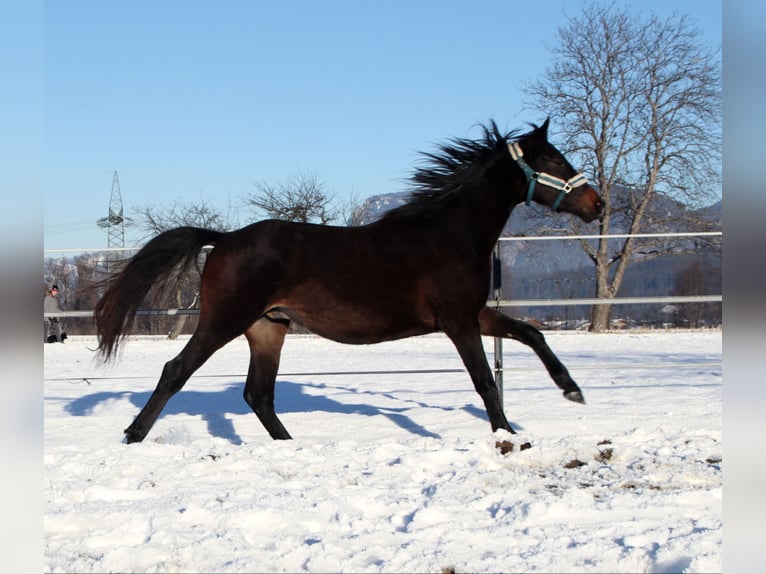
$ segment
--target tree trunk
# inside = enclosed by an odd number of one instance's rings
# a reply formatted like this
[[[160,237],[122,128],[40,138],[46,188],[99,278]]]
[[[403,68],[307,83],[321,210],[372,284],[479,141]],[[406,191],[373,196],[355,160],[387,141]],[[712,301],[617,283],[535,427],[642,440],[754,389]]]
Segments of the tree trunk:
[[[175,320],[173,326],[170,331],[168,335],[168,340],[176,340],[181,333],[182,333],[187,321],[188,315],[178,315]],[[176,296],[177,308],[182,308],[181,298],[182,294],[180,287],[176,292]]]
[[[611,304],[592,305],[591,316],[591,324],[590,331],[598,333],[606,331],[609,327]],[[595,297],[601,299],[612,298],[612,291],[609,284],[608,277],[609,268],[604,261],[596,267],[596,290]],[[603,261],[606,255],[605,250],[600,253],[599,259]],[[606,241],[602,239],[603,244],[605,245]]]
[[[609,211],[601,221],[599,227],[599,234],[603,236],[598,240],[597,249],[589,253],[595,265],[596,285],[594,297],[601,299],[611,298],[613,294],[609,282],[609,264],[608,243],[605,237],[609,234],[610,222]],[[598,333],[608,330],[611,305],[594,305],[591,309],[591,322],[590,331]],[[602,189],[607,190],[603,197],[610,212],[611,199],[608,186],[602,184]],[[590,250],[589,245],[583,245]]]
[[[598,333],[606,331],[609,327],[611,304],[607,304],[603,305],[593,305],[591,313],[591,322],[590,331],[593,332]]]
[[[188,317],[187,315],[179,315],[174,322],[173,326],[170,331],[168,335],[168,340],[173,340],[177,339],[180,334],[182,334],[184,328],[186,324]]]

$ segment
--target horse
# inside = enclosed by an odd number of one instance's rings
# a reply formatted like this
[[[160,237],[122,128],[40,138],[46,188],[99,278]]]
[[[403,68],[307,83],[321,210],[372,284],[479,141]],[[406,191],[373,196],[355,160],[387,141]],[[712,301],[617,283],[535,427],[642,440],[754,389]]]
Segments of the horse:
[[[514,206],[533,202],[576,215],[587,223],[602,217],[603,199],[548,140],[549,117],[541,126],[530,124],[531,131],[501,133],[494,120],[479,126],[482,135],[478,139],[454,138],[423,154],[423,161],[412,173],[409,200],[370,223],[352,228],[266,219],[229,232],[187,226],[170,229],[154,237],[137,252],[111,282],[94,309],[99,356],[107,362],[114,357],[122,339],[130,332],[137,311],[153,286],[166,285],[181,270],[195,264],[203,247],[212,245],[201,276],[198,326],[180,353],[165,364],[154,392],[124,433],[127,443],[143,441],[168,401],[213,353],[243,333],[249,346],[250,356],[243,397],[273,439],[292,439],[274,410],[275,385],[281,350],[291,321],[296,321],[316,335],[346,344],[363,345],[443,331],[456,349],[484,406],[493,432],[502,429],[515,434],[506,418],[480,336],[513,338],[533,349],[567,399],[584,404],[582,392],[535,327],[488,307],[492,250]]]

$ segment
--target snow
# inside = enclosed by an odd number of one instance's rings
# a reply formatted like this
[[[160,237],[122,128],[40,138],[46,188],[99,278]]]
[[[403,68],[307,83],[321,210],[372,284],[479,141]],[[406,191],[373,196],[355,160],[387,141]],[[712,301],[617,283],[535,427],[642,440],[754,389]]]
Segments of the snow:
[[[505,410],[518,435],[491,431],[481,402],[465,372],[344,375],[322,373],[345,371],[462,369],[457,353],[444,336],[435,335],[365,347],[345,346],[311,336],[288,336],[277,385],[276,409],[294,441],[272,441],[241,397],[248,354],[244,338],[234,341],[214,355],[169,403],[143,444],[124,444],[122,432],[150,396],[165,361],[173,357],[186,342],[147,337],[128,340],[118,363],[105,366],[95,360],[95,338],[83,337],[44,346],[44,570],[48,572],[437,572],[452,566],[457,572],[535,571],[548,572],[689,572],[722,570],[722,332],[714,330],[601,334],[552,332],[545,337],[583,389],[587,406],[566,401],[529,348],[505,341]],[[511,442],[514,450],[503,455],[495,444]]]

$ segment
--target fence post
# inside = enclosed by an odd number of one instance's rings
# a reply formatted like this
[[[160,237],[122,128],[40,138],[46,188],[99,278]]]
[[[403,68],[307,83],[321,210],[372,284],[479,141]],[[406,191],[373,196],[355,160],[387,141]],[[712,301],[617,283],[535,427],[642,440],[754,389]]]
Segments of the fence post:
[[[502,299],[502,272],[500,254],[500,242],[496,243],[492,256],[492,286],[496,309],[500,312],[500,303]],[[501,407],[504,403],[503,382],[503,341],[502,337],[494,337],[494,353],[495,383],[499,393]]]

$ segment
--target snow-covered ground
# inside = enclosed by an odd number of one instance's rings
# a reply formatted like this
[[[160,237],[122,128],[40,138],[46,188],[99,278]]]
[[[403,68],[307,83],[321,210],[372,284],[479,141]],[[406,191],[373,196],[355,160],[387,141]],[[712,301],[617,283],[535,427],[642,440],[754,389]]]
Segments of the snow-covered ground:
[[[186,342],[149,338],[129,339],[119,362],[105,367],[95,361],[95,339],[83,337],[44,346],[45,389],[44,568],[51,572],[435,572],[451,566],[458,572],[534,571],[553,572],[693,572],[722,570],[722,331],[681,331],[648,333],[546,333],[546,338],[585,392],[587,406],[565,401],[531,350],[511,341],[505,341],[505,409],[518,434],[491,433],[481,402],[465,373],[341,375],[326,372],[462,368],[456,353],[445,336],[436,335],[365,347],[350,347],[309,336],[288,337],[277,386],[277,411],[295,441],[272,441],[241,397],[248,355],[245,340],[240,338],[215,354],[170,402],[143,444],[125,445],[121,434],[152,392],[162,367]],[[509,440],[514,451],[502,454],[495,443]]]

